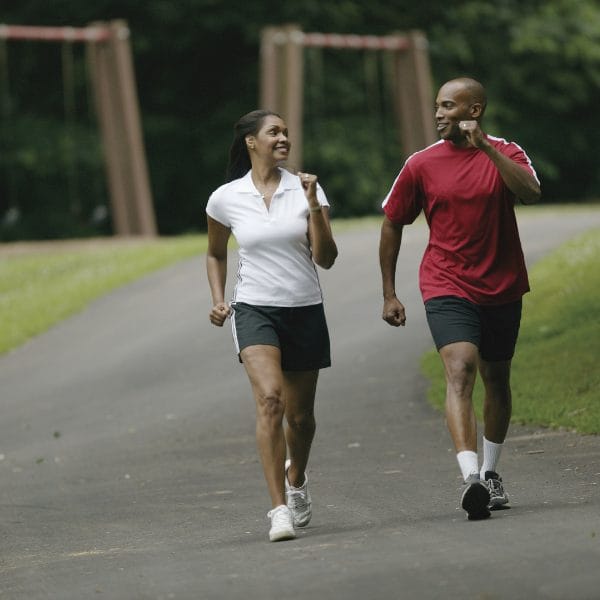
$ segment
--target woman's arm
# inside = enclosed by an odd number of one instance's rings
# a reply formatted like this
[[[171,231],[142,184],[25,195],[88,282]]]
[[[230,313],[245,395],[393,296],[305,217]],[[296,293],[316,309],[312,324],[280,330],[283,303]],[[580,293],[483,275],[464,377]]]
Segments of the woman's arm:
[[[317,176],[304,173],[298,173],[308,202],[309,212],[308,235],[312,253],[313,261],[322,268],[327,269],[331,268],[337,258],[338,252],[336,244],[334,240],[330,224],[329,217],[328,208],[320,205],[317,198],[316,191]]]
[[[219,327],[223,325],[231,310],[224,300],[227,271],[227,246],[229,238],[231,234],[231,230],[207,215],[208,229],[208,248],[206,258],[206,262],[207,274],[213,302],[213,307],[209,315],[211,323]]]

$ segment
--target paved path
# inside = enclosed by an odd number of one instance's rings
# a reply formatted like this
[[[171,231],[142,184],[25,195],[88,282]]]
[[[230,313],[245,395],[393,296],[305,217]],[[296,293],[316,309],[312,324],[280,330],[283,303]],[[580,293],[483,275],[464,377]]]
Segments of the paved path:
[[[243,370],[235,361],[229,332],[210,327],[206,315],[210,304],[202,257],[186,262],[121,289],[0,360],[0,599],[273,599],[277,598],[352,599],[591,599],[600,597],[600,446],[598,438],[513,426],[501,466],[514,507],[483,522],[467,522],[458,507],[459,473],[442,417],[424,402],[425,383],[418,372],[418,358],[431,344],[417,287],[415,270],[426,239],[423,224],[407,228],[398,277],[408,313],[407,327],[397,331],[381,322],[376,226],[337,234],[341,255],[334,269],[322,275],[333,342],[334,367],[322,373],[318,399],[318,430],[309,471],[314,503],[314,519],[295,541],[271,545],[266,541],[268,501],[254,442],[253,405]],[[532,210],[521,212],[521,231],[529,262],[586,227],[600,225],[600,210],[549,213]]]

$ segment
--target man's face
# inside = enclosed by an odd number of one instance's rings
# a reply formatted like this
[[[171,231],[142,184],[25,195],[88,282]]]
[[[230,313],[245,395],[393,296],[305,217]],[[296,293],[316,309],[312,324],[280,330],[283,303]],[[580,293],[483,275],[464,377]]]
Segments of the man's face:
[[[465,145],[466,141],[464,134],[459,128],[459,122],[463,120],[470,120],[474,118],[473,113],[473,100],[471,95],[467,89],[458,82],[449,82],[441,87],[436,98],[435,110],[436,128],[438,133],[442,139],[451,141],[458,145]]]

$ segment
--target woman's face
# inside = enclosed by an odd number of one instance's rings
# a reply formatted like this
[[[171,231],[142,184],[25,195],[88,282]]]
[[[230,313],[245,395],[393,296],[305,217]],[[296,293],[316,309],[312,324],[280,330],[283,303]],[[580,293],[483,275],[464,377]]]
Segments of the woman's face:
[[[280,117],[273,115],[265,117],[259,131],[253,136],[247,136],[246,141],[251,157],[255,157],[269,161],[278,162],[286,160],[288,157],[291,144],[288,139],[288,130],[286,124]]]

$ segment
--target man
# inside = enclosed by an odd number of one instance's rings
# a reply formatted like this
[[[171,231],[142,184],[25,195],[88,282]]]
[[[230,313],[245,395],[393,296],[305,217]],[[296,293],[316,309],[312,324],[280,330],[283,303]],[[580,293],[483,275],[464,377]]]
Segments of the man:
[[[430,229],[430,238],[420,266],[419,281],[430,329],[445,369],[446,379],[446,418],[465,485],[460,504],[471,520],[489,518],[490,510],[509,503],[496,468],[511,416],[510,368],[520,324],[522,295],[530,290],[514,212],[514,202],[518,198],[525,204],[538,202],[541,193],[539,181],[528,157],[518,145],[484,134],[481,125],[486,106],[486,92],[479,82],[469,78],[460,78],[446,82],[437,94],[435,118],[441,140],[408,158],[383,203],[384,214],[379,251],[384,296],[383,319],[392,326],[405,326],[405,308],[396,296],[395,273],[404,225],[412,223],[423,209]],[[472,392],[478,369],[485,387],[484,414],[483,463],[479,468],[477,452],[477,425],[472,403]]]

